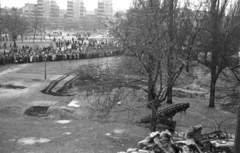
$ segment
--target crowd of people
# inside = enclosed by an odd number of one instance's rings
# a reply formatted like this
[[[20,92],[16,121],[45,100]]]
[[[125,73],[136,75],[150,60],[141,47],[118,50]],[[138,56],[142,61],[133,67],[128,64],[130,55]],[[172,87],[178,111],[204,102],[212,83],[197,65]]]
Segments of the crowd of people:
[[[5,50],[1,53],[0,54],[0,64],[15,63],[27,63],[47,61],[52,61],[73,60],[91,58],[103,57],[119,55],[121,54],[119,47],[120,46],[112,41],[99,41],[92,39],[84,38],[80,38],[76,40],[75,41],[73,37],[72,40],[58,39],[57,41],[54,37],[53,41],[56,45],[55,44],[56,47],[51,46],[45,47],[33,47],[27,46],[15,47],[11,47],[9,51],[5,51]]]

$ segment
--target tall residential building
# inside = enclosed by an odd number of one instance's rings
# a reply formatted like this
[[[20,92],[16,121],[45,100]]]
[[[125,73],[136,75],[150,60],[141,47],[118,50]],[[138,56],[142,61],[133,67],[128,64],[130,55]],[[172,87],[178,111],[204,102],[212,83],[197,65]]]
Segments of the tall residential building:
[[[37,5],[35,4],[25,3],[24,7],[22,8],[23,14],[27,19],[27,20],[31,21],[35,18],[37,14],[36,15],[37,11]]]
[[[67,18],[70,20],[80,20],[80,18],[85,16],[86,12],[86,9],[85,9],[83,0],[68,0],[67,3]]]
[[[49,20],[54,18],[58,18],[59,16],[59,7],[57,3],[56,4],[56,0],[37,0],[37,10],[38,16],[42,18],[42,19],[46,19]]]
[[[98,6],[97,13],[98,17],[112,17],[113,13],[112,2],[112,0],[98,0]]]

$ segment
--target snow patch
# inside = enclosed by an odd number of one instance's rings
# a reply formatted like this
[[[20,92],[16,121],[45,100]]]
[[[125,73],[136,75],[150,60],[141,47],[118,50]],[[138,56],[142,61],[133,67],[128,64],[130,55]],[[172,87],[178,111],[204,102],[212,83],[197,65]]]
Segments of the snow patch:
[[[109,133],[104,134],[107,136],[111,136],[111,134]]]
[[[45,138],[38,138],[38,139],[34,137],[28,137],[30,138],[25,138],[19,139],[17,143],[21,144],[22,145],[32,145],[36,143],[44,143],[49,142],[52,140]]]
[[[71,120],[59,120],[55,122],[62,124],[67,124],[71,122]]]
[[[113,133],[118,134],[122,134],[127,131],[124,131],[126,130],[121,129],[115,129],[114,128]]]
[[[64,135],[71,135],[73,133],[69,132],[65,132],[65,133],[62,134]]]
[[[68,105],[70,107],[80,107],[79,102],[76,100],[71,101]]]

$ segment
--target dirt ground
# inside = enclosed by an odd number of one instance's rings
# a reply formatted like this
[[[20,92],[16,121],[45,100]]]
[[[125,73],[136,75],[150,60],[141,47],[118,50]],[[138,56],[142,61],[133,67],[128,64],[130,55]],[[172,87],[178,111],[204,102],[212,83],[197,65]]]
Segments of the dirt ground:
[[[118,111],[126,107],[131,108],[130,106],[143,106],[146,101],[143,96],[136,98],[137,100],[130,103],[127,101],[121,101],[122,104],[113,110],[108,120],[99,120],[93,119],[85,107],[86,101],[82,98],[80,93],[76,96],[60,97],[43,94],[40,91],[44,89],[51,81],[56,79],[62,75],[90,62],[97,63],[110,63],[114,61],[114,58],[100,58],[102,59],[55,62],[51,62],[47,63],[47,80],[44,80],[44,63],[38,63],[0,66],[0,84],[9,84],[26,87],[23,89],[12,89],[0,88],[0,153],[91,153],[115,153],[121,151],[125,151],[129,148],[137,147],[137,142],[146,137],[149,132],[147,128],[142,127],[131,124],[131,122],[138,119],[142,116],[151,113],[146,107],[139,107],[139,109],[130,109],[127,111]],[[180,98],[174,97],[174,103],[190,102],[190,107],[185,114],[177,114],[174,119],[177,120],[177,125],[176,130],[181,131],[185,131],[191,126],[198,124],[202,124],[205,132],[214,130],[221,121],[226,120],[221,126],[221,128],[233,134],[236,122],[236,115],[221,110],[217,108],[213,109],[208,109],[206,100],[185,98]],[[42,118],[25,116],[23,111],[32,106],[49,106],[55,108],[65,108],[73,110],[75,113],[72,118]],[[163,104],[162,108],[167,107],[167,104]]]

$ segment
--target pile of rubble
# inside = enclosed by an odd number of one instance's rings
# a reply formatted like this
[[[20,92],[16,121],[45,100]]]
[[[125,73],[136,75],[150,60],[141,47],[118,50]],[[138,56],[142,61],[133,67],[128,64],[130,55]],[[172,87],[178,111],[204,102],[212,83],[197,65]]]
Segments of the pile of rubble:
[[[231,135],[221,131],[217,131],[205,134],[201,134],[202,130],[202,126],[198,125],[191,128],[185,133],[172,133],[167,130],[162,132],[153,132],[147,137],[143,140],[138,143],[138,148],[130,148],[125,152],[117,152],[120,153],[210,153],[214,152],[223,153],[232,153],[233,148],[234,144],[234,135]]]

